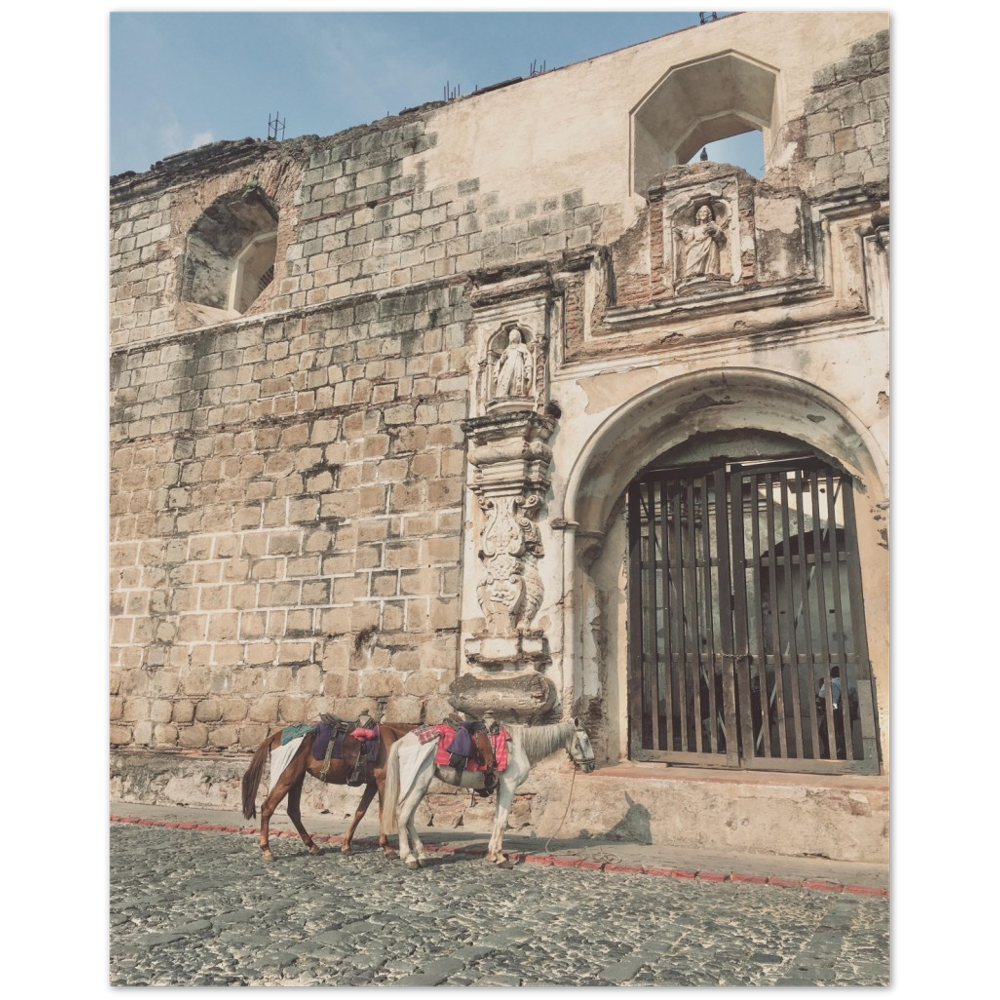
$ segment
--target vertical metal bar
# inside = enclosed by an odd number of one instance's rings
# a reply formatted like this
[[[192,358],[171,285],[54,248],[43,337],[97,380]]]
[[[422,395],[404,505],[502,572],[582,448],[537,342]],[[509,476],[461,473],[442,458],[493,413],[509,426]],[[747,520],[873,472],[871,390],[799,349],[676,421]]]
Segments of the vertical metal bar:
[[[802,498],[802,469],[795,469],[795,506],[799,513],[798,536],[796,542],[799,552],[799,586],[801,590],[799,601],[799,617],[802,621],[806,647],[806,661],[803,667],[809,682],[806,686],[808,694],[803,696],[809,713],[809,757],[819,757],[819,734],[816,729],[816,670],[814,663],[812,636],[812,610],[810,604],[812,589],[810,584],[813,572],[809,567],[809,560],[806,553],[809,534],[806,524],[805,507]],[[801,755],[805,756],[805,746]],[[813,511],[814,520],[817,514]],[[814,560],[813,567],[817,566]]]
[[[826,690],[830,691],[830,648],[825,589],[824,536],[824,521],[822,513],[819,489],[820,472],[816,470],[810,477],[810,493],[814,517],[813,522],[813,542],[815,565],[815,586],[817,606],[817,625],[819,630],[820,652],[820,661],[826,682]],[[813,733],[813,756],[818,759],[822,756],[822,749],[819,742],[819,722],[816,705],[817,692],[817,681],[814,659],[810,667],[810,720]],[[830,723],[828,719],[828,733]]]
[[[758,648],[750,651],[757,665],[758,684],[761,692],[762,708],[766,709],[765,701],[768,697],[766,644],[764,634],[763,607],[759,505],[759,481],[757,473],[750,473],[749,482],[751,502],[750,522],[751,532],[751,562],[750,571],[753,575],[754,608],[748,610],[748,618],[752,613],[756,628]],[[771,747],[769,738],[761,742],[765,757],[771,757]],[[773,589],[774,571],[774,560],[772,556],[768,586]]]
[[[781,531],[785,546],[785,571],[782,575],[785,603],[785,617],[788,624],[788,657],[791,664],[789,675],[791,680],[792,712],[795,728],[795,756],[802,758],[802,712],[801,693],[799,689],[799,648],[795,630],[795,595],[794,576],[792,564],[792,530],[789,523],[788,508],[788,473],[784,472],[780,475],[781,491]]]
[[[730,515],[732,550],[731,592],[725,596],[729,598],[730,612],[735,619],[733,642],[733,672],[738,681],[738,702],[740,717],[740,742],[744,759],[749,760],[757,755],[752,714],[752,696],[748,658],[749,648],[749,634],[746,611],[747,602],[746,589],[746,546],[744,526],[743,491],[743,471],[736,466],[729,478],[729,494],[727,499]],[[718,474],[725,480],[724,470]]]
[[[789,560],[793,541],[797,550],[799,586],[798,600],[792,623],[792,633],[794,642],[791,675],[791,696],[793,700],[793,721],[795,744],[795,757],[800,758],[805,757],[803,741],[801,675],[802,665],[798,645],[798,627],[803,621],[803,610],[805,610],[804,627],[807,656],[811,654],[810,627],[808,612],[809,585],[808,580],[808,562],[804,538],[804,520],[801,470],[797,469],[791,474],[796,513],[796,524],[794,539],[790,533],[788,538]],[[790,577],[794,576],[790,565]],[[782,479],[787,484],[787,476]],[[786,517],[790,517],[786,507]]]
[[[842,491],[845,519],[845,533],[848,550],[848,576],[851,616],[857,660],[856,685],[861,732],[863,760],[872,773],[877,773],[879,766],[877,732],[875,721],[874,688],[867,641],[867,632],[853,496],[853,483],[845,477]],[[848,691],[844,690],[847,701],[847,717],[846,726],[850,728],[850,708]],[[849,677],[844,677],[841,683],[849,684]],[[852,744],[845,734],[845,744]]]
[[[782,683],[776,686],[778,727],[780,750],[782,758],[789,758],[786,729],[787,709],[784,687],[784,663],[789,660],[792,665],[791,673],[793,677],[797,668],[797,646],[795,634],[795,609],[793,584],[791,535],[789,521],[787,481],[787,473],[782,472],[778,476],[781,507],[781,524],[785,555],[782,577],[783,585],[782,589],[786,627],[788,641],[782,655],[781,679]]]
[[[664,609],[663,613],[665,642],[664,667],[662,690],[664,697],[664,720],[665,749],[672,752],[675,748],[674,739],[673,685],[674,662],[674,652],[676,629],[675,625],[677,601],[676,587],[672,573],[672,559],[669,535],[670,497],[670,480],[664,476],[659,479],[660,491],[660,538],[662,545],[662,559],[664,590]]]
[[[640,494],[641,487],[638,482],[633,482],[629,489],[628,496],[629,552],[628,594],[630,679],[628,703],[631,716],[630,745],[633,754],[638,750],[646,748],[645,733],[645,706],[643,702],[643,656],[644,640],[642,611],[644,600],[641,571],[641,556],[642,536],[640,510],[641,503]]]
[[[683,554],[683,505],[681,501],[683,485],[683,480],[678,480],[675,498],[674,537],[670,538],[673,549],[672,563],[676,566],[673,576],[677,597],[678,622],[677,641],[677,658],[672,662],[679,667],[675,671],[677,683],[677,698],[675,707],[679,710],[678,726],[680,733],[681,749],[687,752],[690,748],[687,738],[688,730],[688,710],[686,686],[685,666],[687,657],[686,626],[686,584]]]
[[[781,587],[782,569],[779,565],[774,514],[774,475],[768,471],[765,475],[766,515],[771,568],[769,597],[770,601],[772,628],[773,681],[769,681],[761,692],[761,696],[764,719],[761,724],[766,730],[767,738],[770,742],[770,719],[772,702],[778,698],[778,692],[782,690],[782,679],[783,661],[781,619]],[[783,723],[779,728],[779,732],[783,732]],[[780,754],[784,757],[784,745]]]
[[[728,483],[725,467],[721,467],[713,473],[716,499],[715,510],[716,544],[718,564],[718,584],[717,593],[720,629],[720,670],[723,688],[724,715],[726,730],[726,763],[734,767],[739,764],[740,758],[736,696],[733,626],[733,596],[732,585],[733,571],[730,558],[729,502]]]
[[[702,503],[702,548],[703,568],[701,586],[701,602],[706,639],[705,660],[703,667],[708,695],[709,731],[709,750],[716,753],[720,751],[717,715],[720,709],[716,691],[716,682],[718,675],[718,655],[712,597],[712,525],[710,513],[711,479],[709,474],[701,477]]]
[[[697,517],[695,482],[693,477],[687,480],[688,529],[686,533],[686,549],[683,559],[690,564],[686,571],[688,585],[685,592],[687,597],[686,612],[689,639],[685,667],[686,675],[691,694],[694,741],[693,751],[703,753],[702,724],[703,717],[700,677],[700,669],[702,653],[701,630],[699,622],[699,606],[696,527]]]
[[[648,639],[649,658],[645,665],[645,690],[650,718],[650,733],[651,747],[655,749],[660,748],[659,739],[659,706],[657,684],[657,674],[659,655],[659,635],[657,627],[657,567],[655,525],[655,480],[648,477],[645,481],[648,500],[647,513],[647,563],[645,569],[645,589],[643,606],[646,613],[646,623]]]
[[[827,475],[829,516],[832,524],[828,534],[830,545],[832,589],[833,590],[835,623],[839,661],[841,690],[840,713],[833,713],[834,727],[830,727],[832,742],[830,747],[831,759],[837,759],[835,726],[838,716],[844,730],[845,756],[847,751],[847,730],[849,726],[849,699],[847,654],[844,636],[843,599],[840,564],[839,545],[837,534],[835,494],[833,487],[833,472],[828,470]],[[826,688],[826,700],[828,704],[828,720],[831,713],[832,697],[832,683],[828,681]],[[844,484],[844,477],[838,477],[838,491]],[[846,716],[848,723],[848,727],[843,725]]]

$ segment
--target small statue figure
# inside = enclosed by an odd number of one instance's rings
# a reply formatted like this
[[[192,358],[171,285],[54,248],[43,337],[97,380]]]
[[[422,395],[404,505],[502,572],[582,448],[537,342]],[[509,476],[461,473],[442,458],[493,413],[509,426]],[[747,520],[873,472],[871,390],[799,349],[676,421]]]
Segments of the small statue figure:
[[[711,276],[720,274],[720,248],[725,239],[722,229],[716,224],[712,210],[706,203],[697,210],[694,225],[685,228],[675,227],[674,232],[685,248],[684,254],[683,277]]]
[[[534,379],[534,365],[530,350],[523,344],[521,331],[515,327],[509,332],[508,345],[495,362],[494,391],[494,398],[515,397],[528,397],[533,387]]]

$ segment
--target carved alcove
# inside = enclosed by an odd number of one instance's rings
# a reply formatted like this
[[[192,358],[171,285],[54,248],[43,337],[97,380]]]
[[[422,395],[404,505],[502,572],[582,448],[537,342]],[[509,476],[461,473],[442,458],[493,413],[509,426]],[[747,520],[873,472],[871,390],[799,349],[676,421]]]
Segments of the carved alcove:
[[[713,165],[673,169],[650,187],[650,257],[655,283],[669,295],[688,295],[729,290],[753,281],[755,264],[753,210],[754,179],[740,168]]]
[[[485,349],[480,352],[477,375],[477,412],[497,414],[529,410],[537,412],[543,408],[546,382],[545,340],[524,322],[503,322],[485,341]]]
[[[671,261],[674,287],[677,294],[722,288],[732,283],[733,271],[731,250],[734,234],[730,225],[732,215],[728,202],[717,198],[703,197],[675,212],[670,220],[670,253],[665,246],[665,257]]]

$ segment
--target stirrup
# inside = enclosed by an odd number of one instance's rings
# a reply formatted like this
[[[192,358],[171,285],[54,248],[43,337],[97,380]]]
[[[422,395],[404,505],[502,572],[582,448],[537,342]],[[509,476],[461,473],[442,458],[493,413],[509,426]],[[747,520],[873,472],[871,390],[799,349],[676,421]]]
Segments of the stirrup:
[[[367,762],[367,756],[363,754],[359,754],[357,761],[348,778],[347,783],[348,787],[357,787],[366,783]]]

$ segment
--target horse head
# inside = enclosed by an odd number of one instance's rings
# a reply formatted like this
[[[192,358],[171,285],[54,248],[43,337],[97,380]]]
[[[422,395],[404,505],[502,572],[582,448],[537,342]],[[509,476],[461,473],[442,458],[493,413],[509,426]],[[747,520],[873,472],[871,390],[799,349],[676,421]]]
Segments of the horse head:
[[[574,731],[567,749],[574,767],[586,773],[592,772],[596,766],[596,761],[589,735],[578,719],[574,719]]]

